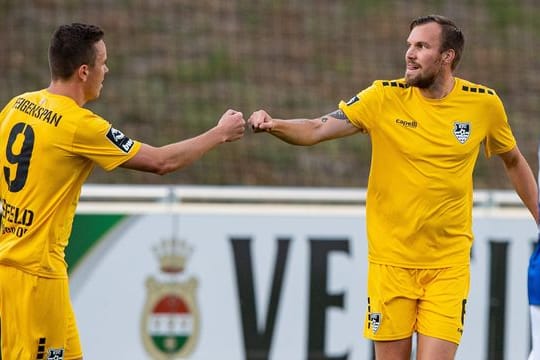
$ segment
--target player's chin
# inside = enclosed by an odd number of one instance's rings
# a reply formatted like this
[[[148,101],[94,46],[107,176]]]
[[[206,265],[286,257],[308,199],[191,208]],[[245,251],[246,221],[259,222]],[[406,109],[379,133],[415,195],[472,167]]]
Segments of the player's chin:
[[[103,85],[102,85],[98,88],[100,89],[97,89],[94,99],[95,99],[99,98],[101,94],[101,90],[103,89]]]
[[[416,72],[408,70],[405,73],[404,79],[406,83],[410,85],[413,84],[414,84],[415,80],[417,77],[417,76]]]
[[[405,79],[405,83],[409,86],[423,88],[427,87],[430,83],[429,79],[424,79],[421,75],[417,74],[411,74],[407,75],[406,73]]]

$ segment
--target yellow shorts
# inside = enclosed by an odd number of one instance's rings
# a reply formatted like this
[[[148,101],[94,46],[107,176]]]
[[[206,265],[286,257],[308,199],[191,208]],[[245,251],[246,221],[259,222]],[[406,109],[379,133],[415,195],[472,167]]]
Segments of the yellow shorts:
[[[79,336],[69,295],[68,279],[55,279],[43,278],[27,273],[15,268],[0,265],[0,316],[1,338],[1,359],[57,359],[70,360],[83,357]]]
[[[410,269],[370,263],[368,271],[368,298],[367,313],[364,329],[364,337],[376,341],[398,340],[410,337],[414,332],[459,344],[463,330],[466,303],[469,290],[470,269],[468,265],[437,269]]]

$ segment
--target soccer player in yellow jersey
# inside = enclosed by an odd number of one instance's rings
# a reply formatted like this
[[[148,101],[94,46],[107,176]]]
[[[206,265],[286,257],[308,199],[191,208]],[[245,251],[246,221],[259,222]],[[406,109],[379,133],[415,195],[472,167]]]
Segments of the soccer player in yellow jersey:
[[[107,54],[103,31],[97,25],[75,24],[59,26],[51,40],[49,51],[51,82],[47,89],[22,94],[12,99],[0,113],[0,196],[2,200],[2,215],[0,241],[0,297],[1,357],[6,360],[25,359],[82,359],[82,350],[70,300],[64,250],[67,245],[74,215],[82,185],[96,164],[108,171],[121,167],[160,174],[164,174],[186,167],[220,144],[241,139],[246,124],[241,112],[227,110],[214,127],[195,137],[160,147],[155,147],[130,139],[104,119],[83,107],[89,101],[98,98],[107,72]]]
[[[537,188],[532,171],[519,150],[508,123],[503,105],[494,90],[453,76],[462,53],[464,41],[463,33],[451,20],[435,14],[412,20],[405,54],[406,68],[404,78],[390,81],[376,81],[347,102],[340,102],[338,110],[322,117],[311,119],[275,119],[263,110],[255,111],[248,120],[255,132],[267,132],[288,143],[299,145],[311,145],[327,140],[363,133],[370,135],[372,146],[372,160],[367,192],[368,282],[367,312],[364,333],[366,337],[375,341],[376,359],[381,360],[410,359],[412,335],[417,334],[417,359],[453,359],[462,335],[466,301],[469,288],[470,251],[473,239],[472,227],[473,169],[482,144],[487,157],[496,154],[501,158],[512,184],[534,218],[538,221]]]

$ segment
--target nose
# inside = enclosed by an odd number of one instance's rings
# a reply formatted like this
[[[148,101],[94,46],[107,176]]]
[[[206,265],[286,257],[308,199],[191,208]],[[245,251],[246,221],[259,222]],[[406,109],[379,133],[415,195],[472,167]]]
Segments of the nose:
[[[408,47],[405,55],[407,59],[413,59],[415,56],[414,47],[410,46],[411,47]]]

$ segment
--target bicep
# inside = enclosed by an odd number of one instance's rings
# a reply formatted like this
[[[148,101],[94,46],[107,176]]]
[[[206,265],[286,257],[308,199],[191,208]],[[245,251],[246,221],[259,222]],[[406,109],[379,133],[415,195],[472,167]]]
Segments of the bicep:
[[[146,144],[141,144],[139,151],[133,157],[122,164],[121,167],[129,169],[150,172],[156,172],[156,167],[157,159],[159,158],[157,148]]]
[[[523,157],[520,151],[516,145],[512,150],[499,154],[499,156],[502,160],[506,168],[511,168],[517,164],[522,158]]]
[[[320,141],[323,141],[343,137],[349,136],[359,132],[363,131],[363,129],[359,128],[352,124],[346,115],[342,110],[339,109],[334,111],[315,120],[316,121],[320,121],[320,125],[317,131],[319,135]]]

